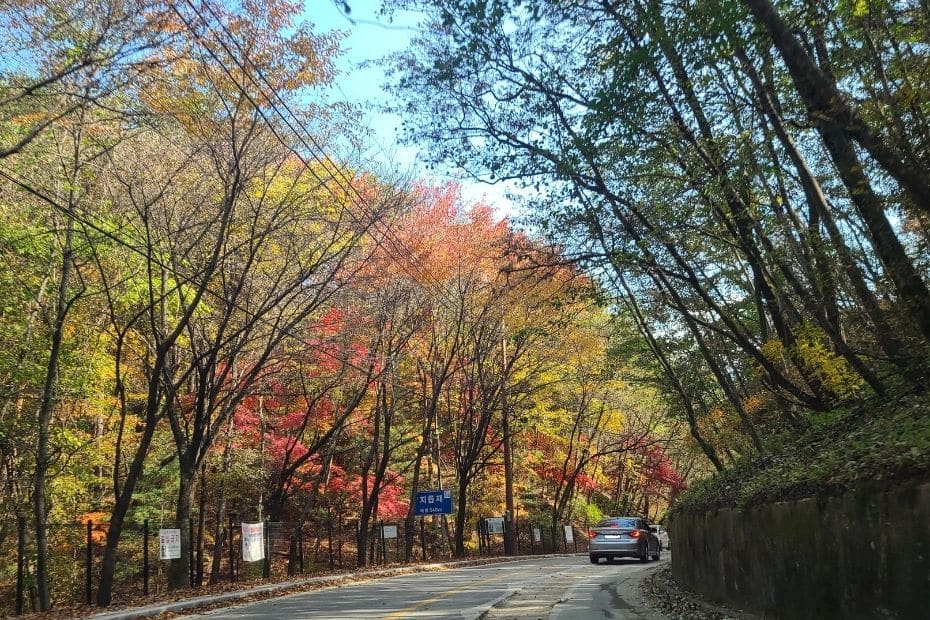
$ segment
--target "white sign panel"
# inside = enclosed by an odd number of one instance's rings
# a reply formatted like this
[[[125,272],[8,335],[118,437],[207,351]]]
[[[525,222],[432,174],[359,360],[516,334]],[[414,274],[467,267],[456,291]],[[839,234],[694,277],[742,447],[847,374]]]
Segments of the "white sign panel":
[[[504,519],[501,517],[486,518],[487,533],[492,534],[502,534],[504,531]]]
[[[398,529],[396,525],[385,525],[381,528],[383,529],[382,535],[384,539],[396,539],[398,536]]]
[[[242,523],[241,526],[242,533],[241,537],[242,541],[242,561],[247,562],[252,562],[259,561],[264,559],[264,538],[263,523]]]
[[[533,533],[533,540],[538,543],[541,542],[541,529],[537,527],[533,527],[532,531]]]
[[[181,558],[181,540],[180,529],[159,529],[159,559],[166,560]]]
[[[574,543],[573,532],[573,528],[569,525],[564,525],[563,528],[566,543]]]

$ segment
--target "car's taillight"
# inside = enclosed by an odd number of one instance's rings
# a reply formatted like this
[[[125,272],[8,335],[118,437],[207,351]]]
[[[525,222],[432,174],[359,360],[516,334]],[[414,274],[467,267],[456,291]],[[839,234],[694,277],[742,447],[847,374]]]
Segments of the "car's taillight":
[[[641,536],[641,532],[638,530],[633,530],[629,532],[628,531],[628,535],[633,538],[638,538]]]

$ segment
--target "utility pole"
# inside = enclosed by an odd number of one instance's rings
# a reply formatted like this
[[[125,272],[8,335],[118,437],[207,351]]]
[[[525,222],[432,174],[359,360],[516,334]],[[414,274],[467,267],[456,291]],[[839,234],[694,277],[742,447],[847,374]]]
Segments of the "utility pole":
[[[502,366],[502,379],[501,390],[502,412],[503,453],[505,480],[505,497],[506,511],[504,545],[506,555],[515,555],[515,534],[514,511],[513,484],[512,437],[510,430],[510,414],[508,400],[508,365],[506,341],[506,325],[502,311],[501,332]]]
[[[259,394],[259,400],[258,404],[259,414],[260,438],[259,455],[261,471],[264,472],[265,468],[264,466],[265,436],[265,421],[263,403],[264,391]],[[259,485],[258,504],[257,509],[258,521],[262,521],[263,514],[262,514],[264,498],[263,491],[263,485]]]

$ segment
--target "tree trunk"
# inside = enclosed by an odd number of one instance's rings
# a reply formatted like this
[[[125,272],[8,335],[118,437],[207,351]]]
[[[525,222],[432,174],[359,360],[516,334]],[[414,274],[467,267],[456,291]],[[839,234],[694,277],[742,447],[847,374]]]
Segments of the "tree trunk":
[[[196,467],[192,457],[184,456],[179,459],[179,487],[176,506],[175,525],[180,531],[181,537],[181,557],[170,561],[168,576],[168,584],[169,590],[175,590],[190,587],[190,568],[189,560],[190,556],[191,534],[190,528],[191,508],[193,501],[194,481],[196,474]]]
[[[645,339],[654,356],[663,370],[666,377],[670,382],[685,412],[689,427],[689,432],[707,458],[718,472],[722,472],[724,467],[714,447],[704,438],[696,421],[696,414],[692,400],[676,371],[649,326],[635,298],[618,266],[614,264],[614,270],[625,294],[627,306],[631,310],[638,329]],[[619,485],[618,487],[617,502],[619,502]]]
[[[435,406],[431,405],[427,409],[429,413],[426,420],[420,442],[416,454],[413,466],[413,473],[411,481],[411,491],[408,512],[405,518],[405,532],[413,532],[415,528],[415,511],[417,494],[419,490],[422,462],[429,451],[432,441],[433,422],[435,415]],[[405,561],[409,562],[412,557],[414,539],[413,535],[406,535],[405,540]],[[434,393],[434,401],[439,395]],[[427,485],[431,481],[427,480]]]
[[[214,542],[212,554],[211,569],[209,585],[213,585],[219,582],[223,555],[223,542],[225,538],[224,526],[227,495],[227,484],[226,479],[231,463],[232,446],[231,441],[234,423],[234,416],[230,416],[226,436],[226,444],[224,448],[222,465],[220,486],[215,515]]]
[[[48,611],[51,605],[48,575],[46,483],[51,460],[49,445],[50,434],[49,429],[55,402],[59,375],[59,367],[65,322],[69,306],[67,298],[72,267],[73,222],[69,219],[67,223],[64,245],[62,249],[62,259],[55,318],[49,357],[38,416],[38,433],[33,497],[37,553],[36,562],[36,583],[39,611]]]
[[[196,560],[194,584],[198,587],[202,586],[204,578],[205,548],[205,543],[207,491],[206,471],[207,459],[202,460],[199,482],[198,523],[196,545]]]
[[[833,122],[823,121],[818,126],[828,151],[869,233],[878,256],[894,284],[901,302],[911,319],[918,327],[926,340],[930,341],[930,292],[910,259],[887,218],[882,204],[864,173],[853,146],[843,132]]]
[[[820,69],[782,18],[770,0],[742,0],[761,26],[771,37],[791,75],[796,88],[812,117],[833,125],[835,131],[857,141],[887,173],[895,179],[917,208],[926,213],[930,211],[930,175],[927,171],[909,163],[875,131],[851,108],[831,77]],[[825,137],[825,141],[836,140],[835,136]]]
[[[811,212],[810,221],[814,221],[814,213],[823,225],[857,298],[873,324],[876,339],[885,355],[908,374],[912,374],[910,364],[904,360],[902,344],[894,334],[878,301],[866,283],[864,274],[852,254],[832,215],[829,203],[818,180],[810,169],[783,122],[772,93],[767,90],[744,50],[738,45],[734,45],[735,53],[748,77],[777,138],[794,166]]]
[[[411,491],[408,511],[404,522],[405,532],[410,533],[414,531],[415,525],[415,510],[417,493],[419,492],[419,481],[422,462],[429,444],[430,438],[430,432],[428,428],[423,434],[420,445],[418,448],[413,465],[413,472],[411,480]],[[404,543],[404,552],[405,562],[410,562],[412,556],[414,540],[412,535],[406,535]]]
[[[299,542],[303,527],[311,513],[315,508],[320,484],[324,480],[326,480],[330,470],[333,458],[332,453],[323,460],[323,465],[319,473],[315,479],[311,487],[307,498],[302,507],[289,541],[288,571],[288,575],[295,575],[299,567]]]
[[[113,579],[115,572],[118,546],[122,531],[135,488],[141,478],[145,459],[155,431],[155,422],[144,425],[143,433],[121,490],[118,495],[110,516],[106,539],[106,545],[101,563],[101,574],[96,598],[98,606],[105,607],[109,605],[111,601]]]
[[[464,558],[465,554],[464,539],[466,515],[467,497],[467,481],[465,476],[460,474],[457,492],[457,509],[455,519],[454,546],[454,556],[457,558]]]

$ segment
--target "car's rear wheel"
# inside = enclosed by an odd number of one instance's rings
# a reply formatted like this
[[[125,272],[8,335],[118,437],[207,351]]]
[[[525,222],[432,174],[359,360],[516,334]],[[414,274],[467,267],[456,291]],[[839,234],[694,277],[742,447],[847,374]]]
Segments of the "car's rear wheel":
[[[589,559],[592,564],[598,564],[599,562],[599,557],[595,555],[589,555]]]
[[[649,561],[649,556],[648,543],[644,543],[641,555],[639,556],[639,560],[644,563]]]

